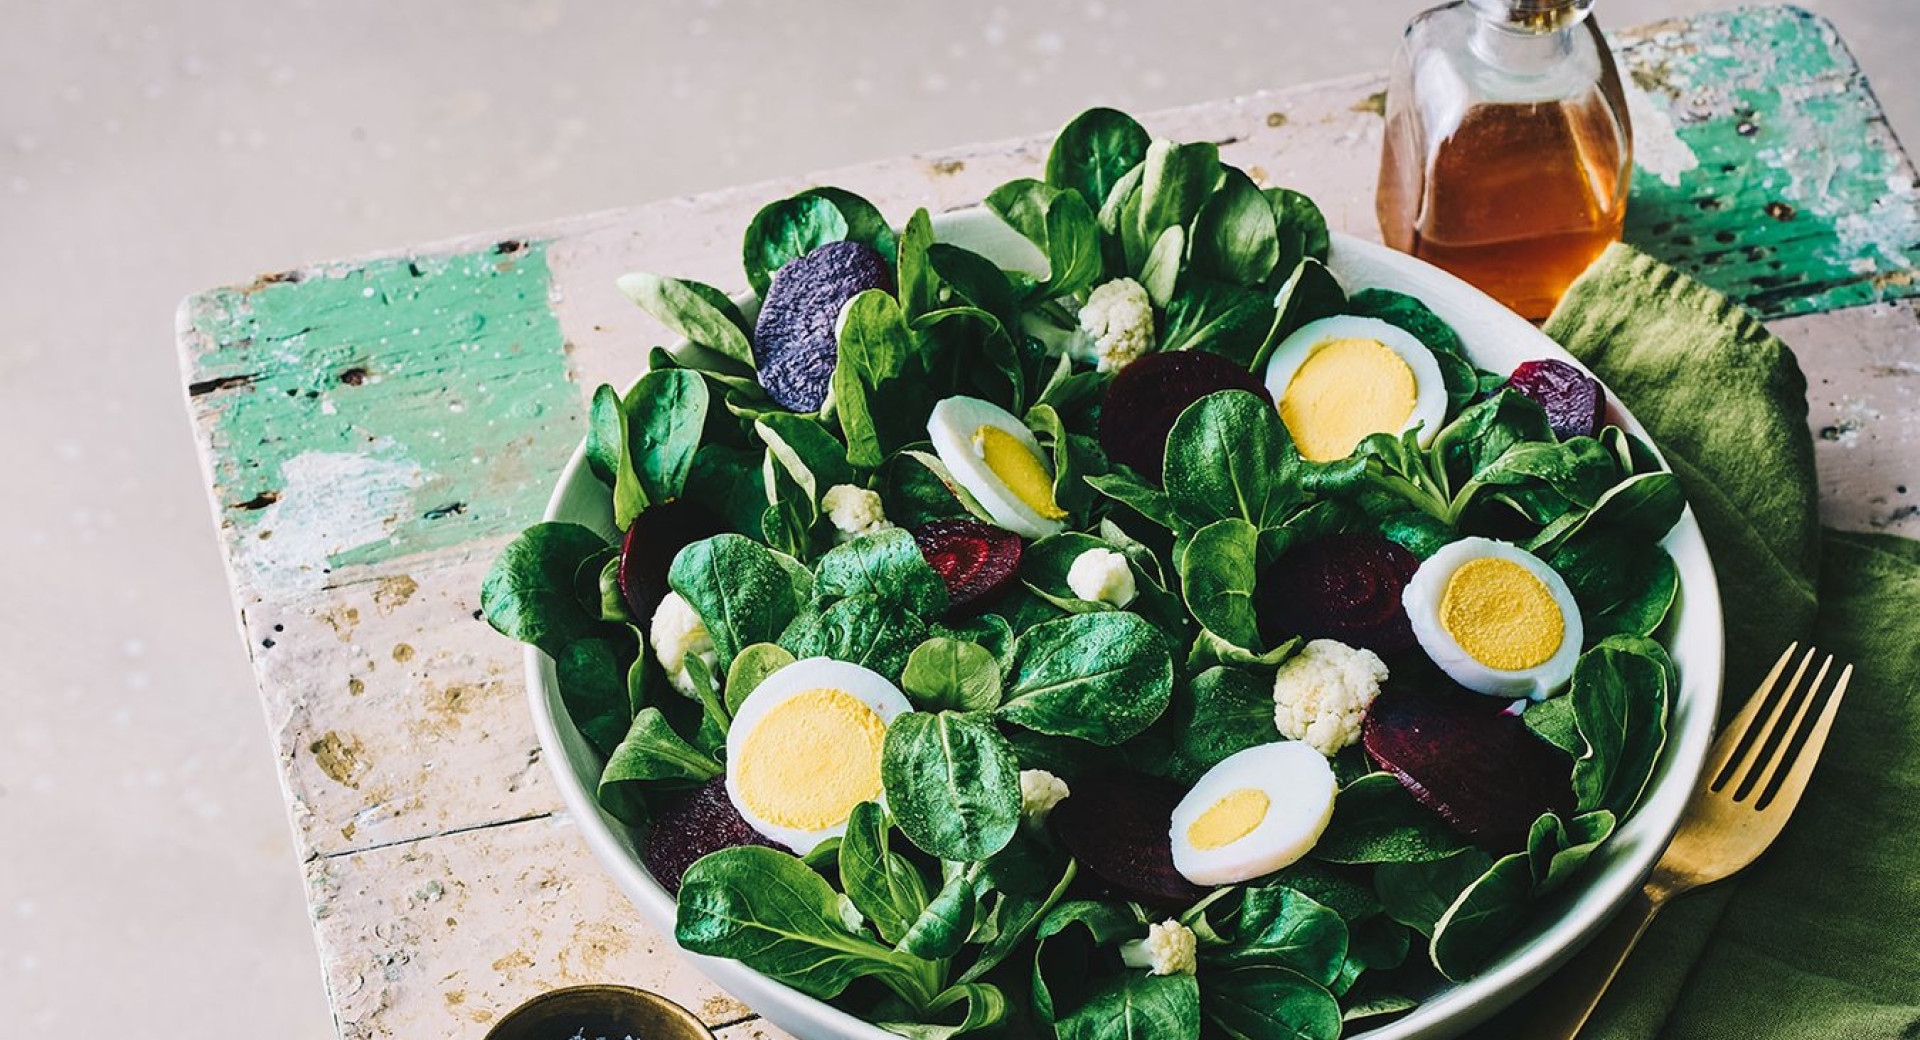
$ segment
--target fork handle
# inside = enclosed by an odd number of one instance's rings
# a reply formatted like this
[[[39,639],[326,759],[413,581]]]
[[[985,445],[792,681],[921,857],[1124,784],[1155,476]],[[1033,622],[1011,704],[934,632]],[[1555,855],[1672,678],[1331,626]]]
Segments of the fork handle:
[[[1580,1032],[1664,901],[1654,899],[1646,889],[1636,891],[1606,927],[1546,984],[1552,988],[1537,995],[1532,1011],[1525,1017],[1524,1026],[1510,1035],[1525,1040],[1573,1040]]]

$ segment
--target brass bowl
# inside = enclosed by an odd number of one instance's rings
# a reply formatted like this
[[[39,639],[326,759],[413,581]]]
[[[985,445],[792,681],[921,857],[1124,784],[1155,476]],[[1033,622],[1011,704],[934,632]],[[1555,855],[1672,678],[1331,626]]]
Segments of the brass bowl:
[[[681,1006],[654,993],[623,985],[595,984],[563,988],[537,995],[504,1016],[487,1032],[485,1040],[570,1040],[583,1030],[588,1040],[626,1040],[713,1040],[713,1034],[698,1018]]]

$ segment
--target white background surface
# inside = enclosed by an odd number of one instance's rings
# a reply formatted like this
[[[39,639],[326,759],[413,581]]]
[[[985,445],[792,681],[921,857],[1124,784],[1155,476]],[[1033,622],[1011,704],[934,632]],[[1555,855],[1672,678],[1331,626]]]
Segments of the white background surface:
[[[301,263],[923,149],[1046,130],[1092,102],[1143,110],[1381,68],[1415,2],[952,3],[621,3],[346,0],[0,0],[0,453],[9,480],[0,496],[0,1018],[9,1034],[261,1036],[299,1040],[331,1036],[281,800],[191,447],[173,348],[173,307],[186,292]],[[1838,23],[1899,128],[1920,133],[1920,12],[1910,0],[1829,0],[1805,4]],[[1718,6],[1694,1],[1599,0],[1607,24],[1631,24]]]

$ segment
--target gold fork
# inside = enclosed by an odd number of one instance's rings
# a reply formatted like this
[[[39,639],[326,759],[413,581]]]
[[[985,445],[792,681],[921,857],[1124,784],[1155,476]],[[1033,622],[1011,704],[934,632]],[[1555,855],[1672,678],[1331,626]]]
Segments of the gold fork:
[[[1553,1000],[1541,1001],[1517,1036],[1533,1040],[1570,1040],[1578,1034],[1655,914],[1673,897],[1729,877],[1752,863],[1777,838],[1806,788],[1852,674],[1852,665],[1844,665],[1811,726],[1807,721],[1833,663],[1831,655],[1822,660],[1810,685],[1800,686],[1817,652],[1809,647],[1776,697],[1774,689],[1798,650],[1798,644],[1789,645],[1742,710],[1718,738],[1673,839],[1644,884],[1610,924],[1552,980]],[[1792,705],[1792,721],[1779,725]]]

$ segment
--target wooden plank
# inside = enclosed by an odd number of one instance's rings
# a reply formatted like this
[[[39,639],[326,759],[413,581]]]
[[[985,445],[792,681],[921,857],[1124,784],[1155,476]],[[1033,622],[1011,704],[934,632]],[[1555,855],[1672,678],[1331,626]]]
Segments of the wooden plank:
[[[1769,327],[1794,348],[1809,381],[1809,422],[1814,432],[1823,522],[1838,528],[1920,537],[1920,301],[1911,300],[1775,321]]]
[[[550,771],[544,763],[526,706],[521,653],[478,618],[478,586],[500,542],[490,539],[465,558],[291,599],[257,600],[245,613],[246,628],[303,858],[352,852],[481,825],[546,814],[560,808]]]
[[[1620,34],[1622,65],[1637,90],[1632,112],[1639,169],[1628,214],[1626,240],[1694,275],[1766,317],[1796,315],[1913,296],[1920,245],[1920,183],[1850,52],[1829,22],[1797,7],[1777,6],[1742,9],[1651,25]]]
[[[716,1026],[752,1016],[673,950],[672,941],[648,928],[595,863],[568,819],[552,817],[316,860],[307,867],[307,880],[336,1027],[344,1040],[478,1036],[491,1021],[539,992],[568,985],[617,981],[659,992]]]

